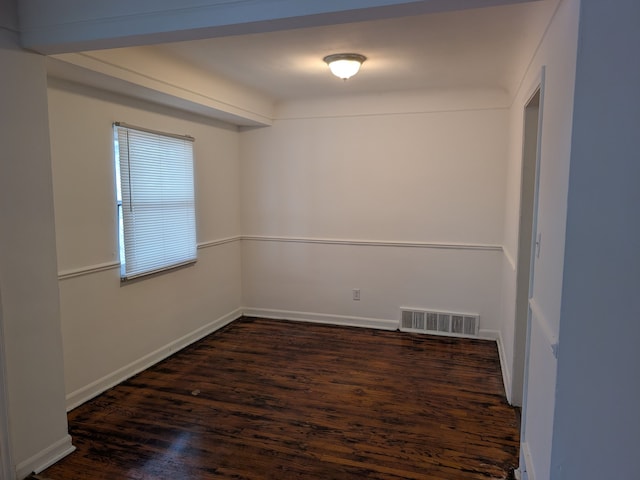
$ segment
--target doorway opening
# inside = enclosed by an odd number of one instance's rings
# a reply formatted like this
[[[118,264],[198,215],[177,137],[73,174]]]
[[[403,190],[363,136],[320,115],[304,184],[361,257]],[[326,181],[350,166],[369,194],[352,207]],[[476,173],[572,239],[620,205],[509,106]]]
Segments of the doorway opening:
[[[526,444],[526,420],[529,360],[529,351],[531,316],[530,300],[534,292],[535,261],[540,251],[540,235],[537,231],[538,197],[540,170],[541,143],[545,69],[543,67],[539,78],[524,108],[523,117],[523,134],[520,209],[518,233],[518,251],[516,263],[516,293],[513,349],[512,404],[522,406],[520,437],[520,458],[517,478],[528,479],[527,467],[530,463],[527,449],[522,447]]]
[[[532,293],[535,257],[539,243],[536,239],[537,195],[539,172],[539,160],[541,112],[541,100],[542,92],[540,83],[534,91],[524,109],[524,116],[521,185],[518,242],[518,250],[516,270],[516,298],[515,315],[512,399],[512,404],[523,406],[526,388],[527,352],[527,346],[529,315],[529,300]]]

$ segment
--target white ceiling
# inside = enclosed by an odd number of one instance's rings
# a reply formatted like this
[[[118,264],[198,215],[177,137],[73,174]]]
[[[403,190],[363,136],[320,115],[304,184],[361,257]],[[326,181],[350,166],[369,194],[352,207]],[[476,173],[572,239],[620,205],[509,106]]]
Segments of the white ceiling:
[[[260,91],[277,100],[281,100],[414,89],[485,87],[514,91],[557,6],[558,0],[541,0],[527,3],[390,19],[216,38],[167,44],[153,47],[166,55],[177,57],[207,71]],[[332,77],[322,59],[326,54],[355,51],[368,57],[360,73],[346,82]]]

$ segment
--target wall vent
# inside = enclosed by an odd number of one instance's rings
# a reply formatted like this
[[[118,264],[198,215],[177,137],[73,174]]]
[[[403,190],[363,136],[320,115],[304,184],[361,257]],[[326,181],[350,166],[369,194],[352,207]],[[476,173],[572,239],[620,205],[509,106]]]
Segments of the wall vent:
[[[456,336],[477,336],[479,328],[479,315],[436,311],[430,311],[417,309],[401,308],[400,331]]]

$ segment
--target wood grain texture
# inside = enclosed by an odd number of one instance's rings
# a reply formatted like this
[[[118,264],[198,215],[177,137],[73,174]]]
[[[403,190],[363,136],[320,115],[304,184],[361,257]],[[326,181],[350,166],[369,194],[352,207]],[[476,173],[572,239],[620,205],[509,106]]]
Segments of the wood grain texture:
[[[416,479],[450,480],[505,479],[518,462],[519,430],[517,412],[506,403],[495,342],[251,318],[243,318],[77,408],[69,414],[70,433],[78,450],[41,474],[51,480],[150,479]]]

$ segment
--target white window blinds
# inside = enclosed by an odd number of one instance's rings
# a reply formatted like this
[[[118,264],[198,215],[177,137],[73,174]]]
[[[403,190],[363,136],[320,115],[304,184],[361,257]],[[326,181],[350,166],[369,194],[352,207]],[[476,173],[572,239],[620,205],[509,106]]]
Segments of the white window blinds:
[[[197,254],[193,170],[193,138],[157,133],[117,123],[114,125],[116,160],[120,173],[119,196],[121,193],[121,241],[125,246],[121,250],[121,279],[129,279],[194,262]]]

